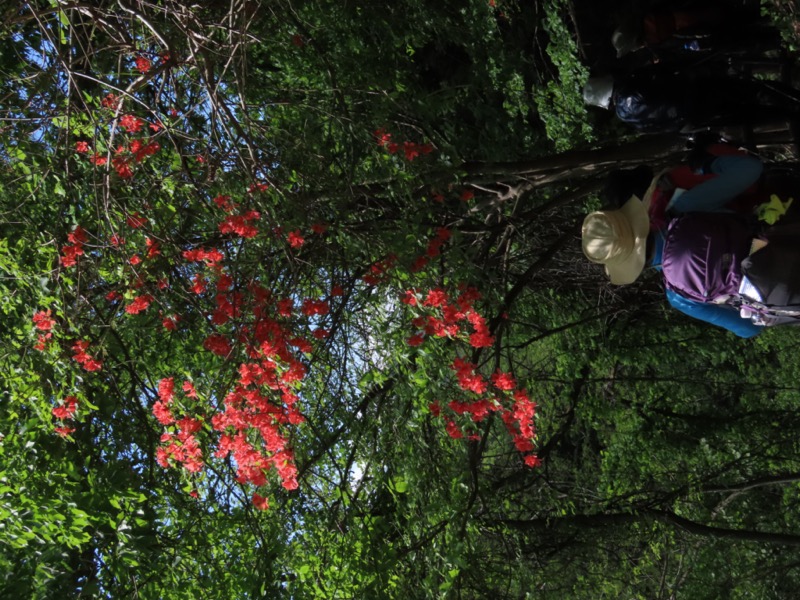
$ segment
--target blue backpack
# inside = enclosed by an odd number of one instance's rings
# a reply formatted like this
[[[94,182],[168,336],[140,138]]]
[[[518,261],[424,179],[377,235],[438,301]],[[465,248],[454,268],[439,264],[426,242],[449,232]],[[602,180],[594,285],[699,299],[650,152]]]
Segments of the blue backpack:
[[[754,228],[746,219],[739,215],[724,213],[687,213],[671,220],[665,238],[662,259],[663,275],[668,288],[689,299],[705,303],[712,302],[723,303],[732,297],[737,297],[742,275],[741,262],[748,256],[755,233]]]

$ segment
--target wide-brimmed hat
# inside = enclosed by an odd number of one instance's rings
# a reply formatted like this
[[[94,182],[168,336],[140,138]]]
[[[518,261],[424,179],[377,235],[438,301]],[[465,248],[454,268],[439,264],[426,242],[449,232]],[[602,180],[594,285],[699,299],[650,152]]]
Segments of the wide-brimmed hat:
[[[648,207],[635,194],[619,210],[597,211],[590,214],[585,218],[582,228],[582,245],[584,253],[590,261],[604,265],[611,283],[619,285],[633,283],[643,270],[646,258],[646,243],[649,232]]]

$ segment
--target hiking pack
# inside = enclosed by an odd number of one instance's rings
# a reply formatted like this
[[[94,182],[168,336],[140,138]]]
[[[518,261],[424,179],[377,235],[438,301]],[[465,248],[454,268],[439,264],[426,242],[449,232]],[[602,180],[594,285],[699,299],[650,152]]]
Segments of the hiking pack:
[[[655,222],[667,223],[662,258],[662,269],[666,287],[684,297],[697,302],[729,305],[740,310],[741,316],[761,325],[800,323],[800,222],[791,219],[766,229],[751,213],[686,213],[673,217],[669,215],[669,200],[680,188],[669,191],[669,183],[662,183],[659,192],[663,197],[650,206],[652,216],[655,210]]]

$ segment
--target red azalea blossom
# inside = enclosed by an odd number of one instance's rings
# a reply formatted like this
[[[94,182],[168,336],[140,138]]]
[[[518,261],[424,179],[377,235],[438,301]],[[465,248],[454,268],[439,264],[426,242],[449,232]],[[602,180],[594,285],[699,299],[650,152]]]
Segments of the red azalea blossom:
[[[494,337],[490,336],[488,332],[482,331],[471,334],[469,340],[471,346],[475,348],[490,347],[494,344]]]
[[[129,304],[125,307],[125,311],[129,314],[134,315],[138,314],[146,310],[149,306],[153,299],[151,295],[146,294],[137,297]]]
[[[426,306],[437,307],[442,305],[448,301],[448,296],[443,290],[439,289],[431,289],[428,293],[426,298],[422,305]]]
[[[75,147],[76,152],[81,153],[88,153],[90,148],[89,147],[88,143],[85,141],[80,141],[76,142]]]
[[[194,386],[193,381],[185,380],[183,384],[182,388],[187,397],[192,398],[197,398],[197,393]]]
[[[213,334],[208,336],[204,342],[204,348],[219,356],[226,357],[230,352],[232,347],[226,338],[219,334]]]
[[[52,338],[52,333],[47,333],[38,336],[37,342],[33,347],[37,350],[42,352],[46,349],[48,341]]]
[[[253,505],[256,509],[264,511],[268,510],[269,506],[268,499],[259,495],[260,494],[254,493],[252,501]]]
[[[460,200],[464,202],[468,202],[474,198],[474,192],[471,190],[466,189],[461,192],[460,196]]]
[[[321,223],[315,223],[311,225],[311,228],[312,232],[318,235],[323,235],[327,230],[328,229],[328,225]]]
[[[115,109],[119,103],[119,99],[114,93],[108,93],[103,99],[101,103],[103,107]]]
[[[508,373],[502,372],[499,370],[492,375],[491,380],[495,387],[501,390],[513,390],[516,386],[516,382],[513,376]]]
[[[221,274],[217,282],[216,287],[217,291],[227,291],[231,289],[233,285],[233,280],[231,276],[227,274]]]
[[[85,351],[89,348],[90,342],[83,340],[79,340],[74,343],[71,348],[74,352],[73,359],[77,362],[88,372],[99,371],[102,367],[102,362],[96,360]]]
[[[143,74],[147,73],[151,69],[152,65],[151,61],[145,57],[140,55],[135,60],[135,66],[138,71]]]
[[[68,234],[67,238],[69,242],[78,246],[83,244],[88,240],[87,232],[79,225],[77,225],[70,234]]]
[[[52,314],[50,309],[43,311],[38,311],[33,315],[32,320],[36,328],[41,331],[50,331],[56,322],[51,315]]]
[[[146,122],[132,115],[125,115],[119,120],[120,127],[130,133],[135,133],[139,132]]]
[[[224,234],[234,233],[243,238],[254,238],[258,233],[258,229],[254,226],[250,225],[248,221],[257,220],[261,217],[257,211],[250,211],[244,215],[232,215],[225,218],[218,226],[219,231]]]
[[[374,136],[376,137],[378,146],[383,147],[387,146],[390,144],[392,137],[392,133],[387,133],[384,128],[380,128],[374,131]]]
[[[201,295],[207,291],[208,281],[200,275],[196,273],[192,278],[193,285],[191,286],[190,291],[197,295]]]
[[[415,143],[407,141],[403,143],[403,147],[405,155],[406,160],[411,161],[418,157],[420,153]]]
[[[92,164],[97,166],[101,166],[106,165],[108,161],[107,157],[99,154],[100,153],[96,153],[89,159]]]
[[[218,207],[227,212],[231,212],[237,208],[236,204],[231,202],[231,197],[227,195],[218,195],[212,200]]]
[[[199,262],[204,261],[208,265],[213,267],[223,260],[224,256],[221,251],[214,249],[208,250],[201,248],[197,248],[195,249],[183,251],[182,256],[187,260],[193,262]]]
[[[325,315],[329,313],[330,309],[329,303],[324,300],[304,299],[302,309],[303,314],[307,316],[321,315]]]
[[[447,421],[445,428],[449,436],[454,439],[460,439],[464,437],[463,433],[461,431],[456,424],[452,421]]]
[[[279,315],[287,318],[292,316],[292,312],[294,305],[293,299],[284,299],[277,302],[277,309]]]
[[[419,256],[415,260],[410,267],[410,272],[415,273],[420,271],[429,263],[429,258],[426,256]]]
[[[410,306],[418,306],[418,301],[414,290],[407,290],[401,298],[401,302]]]
[[[148,237],[145,240],[145,244],[147,248],[147,258],[152,259],[161,254],[160,247],[159,243]]]
[[[63,438],[69,437],[73,433],[75,432],[75,428],[71,427],[67,427],[61,426],[63,427],[57,427],[53,430],[56,434]]]
[[[72,418],[77,410],[78,402],[77,398],[73,396],[66,396],[62,404],[52,409],[52,413],[55,418],[61,420]]]
[[[420,334],[415,334],[417,335],[412,336],[405,341],[410,346],[414,347],[419,346],[424,342],[424,336]]]
[[[143,161],[145,157],[153,155],[160,150],[160,145],[154,141],[149,142],[145,144],[140,140],[137,139],[132,141],[129,148],[130,153],[133,155],[134,160],[138,163]]]
[[[298,229],[289,233],[287,237],[287,241],[292,248],[299,248],[303,246],[305,242],[305,240]]]
[[[524,459],[524,464],[531,468],[535,468],[541,466],[542,462],[537,456],[533,455],[527,455]]]
[[[174,398],[174,378],[170,377],[161,379],[158,384],[158,391],[159,399],[166,404],[169,404]]]
[[[130,166],[130,162],[128,157],[120,156],[115,156],[112,160],[112,164],[114,168],[119,176],[124,179],[128,179],[133,177],[133,172]]]

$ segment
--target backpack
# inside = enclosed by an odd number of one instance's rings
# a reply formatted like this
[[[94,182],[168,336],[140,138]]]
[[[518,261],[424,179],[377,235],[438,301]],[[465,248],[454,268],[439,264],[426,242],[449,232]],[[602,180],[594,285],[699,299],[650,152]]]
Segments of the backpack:
[[[792,321],[797,322],[800,317],[800,251],[797,241],[800,236],[800,221],[769,228],[764,233],[765,245],[745,258],[741,266],[742,274],[747,280],[740,298],[741,304],[757,314],[785,317],[784,322]]]
[[[667,229],[662,257],[662,269],[666,286],[682,296],[703,303],[723,303],[738,296],[742,273],[741,263],[748,256],[756,228],[740,215],[725,213],[686,213],[672,220]]]

